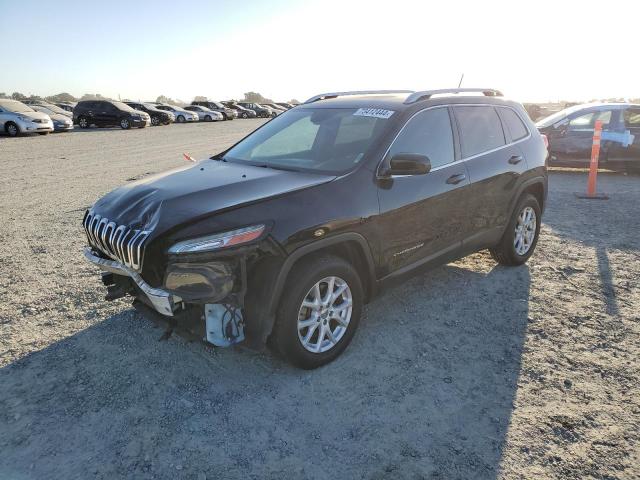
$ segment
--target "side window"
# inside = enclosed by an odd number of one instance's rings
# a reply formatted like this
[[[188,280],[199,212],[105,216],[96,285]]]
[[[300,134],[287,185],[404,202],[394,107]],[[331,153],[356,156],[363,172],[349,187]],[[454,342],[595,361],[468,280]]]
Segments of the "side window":
[[[569,131],[592,131],[595,126],[595,122],[599,120],[603,122],[603,127],[607,127],[611,121],[612,111],[595,111],[597,112],[592,112],[573,118],[569,123]]]
[[[492,106],[462,106],[454,108],[455,115],[460,129],[460,140],[463,158],[483,153],[500,147],[505,145],[505,139],[500,120],[496,111]]]
[[[512,109],[503,107],[500,110],[503,119],[511,135],[512,141],[516,141],[521,139],[525,137],[529,134],[528,130],[516,112]]]
[[[423,111],[414,116],[404,127],[390,148],[389,153],[389,158],[398,153],[412,153],[426,155],[430,160],[432,169],[453,162],[455,158],[454,154],[453,137],[448,109],[443,107]]]
[[[628,109],[624,111],[624,122],[626,127],[639,128],[640,126],[640,109]]]

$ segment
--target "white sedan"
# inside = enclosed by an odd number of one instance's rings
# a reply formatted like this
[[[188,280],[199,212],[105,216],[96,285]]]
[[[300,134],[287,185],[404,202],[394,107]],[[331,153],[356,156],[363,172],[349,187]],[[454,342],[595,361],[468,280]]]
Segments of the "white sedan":
[[[220,121],[224,120],[223,114],[212,110],[206,107],[197,105],[190,105],[183,108],[187,110],[197,114],[200,121]]]

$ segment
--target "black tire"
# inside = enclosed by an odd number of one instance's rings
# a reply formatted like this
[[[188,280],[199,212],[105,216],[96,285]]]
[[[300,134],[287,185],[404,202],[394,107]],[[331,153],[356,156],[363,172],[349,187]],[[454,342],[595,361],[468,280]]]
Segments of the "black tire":
[[[242,112],[241,117],[244,119],[248,118],[248,116],[247,112]]]
[[[356,270],[351,264],[339,257],[328,255],[323,255],[301,260],[294,266],[289,274],[278,310],[276,322],[271,337],[271,343],[284,358],[294,365],[304,369],[315,369],[332,361],[340,355],[347,347],[351,341],[359,324],[363,302],[363,290],[361,280]],[[352,296],[351,316],[345,331],[335,344],[326,351],[317,353],[311,352],[304,347],[298,333],[298,317],[303,301],[307,296],[314,285],[323,279],[332,276],[339,277],[347,284]],[[332,320],[328,320],[330,326]]]
[[[158,126],[162,123],[159,117],[155,115],[151,117],[151,125],[154,126]]]
[[[84,116],[80,116],[78,119],[78,126],[79,124],[80,128],[85,129],[89,128],[90,124],[88,118]]]
[[[127,118],[122,118],[120,121],[120,125],[121,129],[129,129],[131,128],[131,124],[129,119]]]
[[[38,131],[39,135],[45,136],[49,134],[51,132],[46,131],[48,132],[39,132]]]
[[[536,197],[530,194],[524,194],[519,200],[501,240],[498,245],[493,248],[489,249],[492,256],[499,264],[509,266],[515,266],[524,264],[534,252],[539,236],[541,221],[541,211],[540,206]],[[520,216],[527,208],[531,208],[535,214],[535,231],[533,239],[525,253],[520,254],[516,251],[515,242],[516,228]]]
[[[179,115],[176,119],[176,122],[180,123],[184,123],[185,121],[185,117],[183,115]]]
[[[11,137],[15,137],[19,136],[20,132],[19,127],[13,122],[7,122],[5,125],[5,132]]]
[[[206,115],[204,119],[206,122],[210,122],[212,121],[212,117],[210,115]]]

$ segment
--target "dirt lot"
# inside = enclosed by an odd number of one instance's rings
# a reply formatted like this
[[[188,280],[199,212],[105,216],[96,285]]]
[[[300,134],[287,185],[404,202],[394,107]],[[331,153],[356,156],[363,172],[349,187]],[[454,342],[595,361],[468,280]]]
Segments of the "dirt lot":
[[[0,139],[0,479],[81,479],[328,478],[403,479],[538,478],[605,479],[640,478],[640,289],[640,178],[606,173],[599,177],[599,188],[611,194],[611,201],[580,201],[572,195],[586,185],[585,173],[556,172],[551,175],[549,203],[538,248],[528,265],[517,268],[500,268],[483,252],[413,279],[370,304],[352,345],[338,361],[313,373],[293,369],[274,357],[241,349],[215,349],[177,337],[159,341],[163,331],[138,315],[125,300],[106,304],[96,269],[83,261],[80,223],[84,208],[116,185],[181,164],[184,150],[197,158],[216,152],[259,124],[258,120],[238,120],[219,124],[177,125],[141,130],[94,130],[32,138]]]

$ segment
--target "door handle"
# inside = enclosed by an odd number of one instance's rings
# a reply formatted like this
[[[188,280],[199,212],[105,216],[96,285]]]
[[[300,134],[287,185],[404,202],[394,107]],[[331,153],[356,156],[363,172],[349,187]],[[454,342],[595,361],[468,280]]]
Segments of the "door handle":
[[[523,160],[523,157],[519,155],[513,155],[508,161],[509,164],[515,165],[519,163]]]
[[[454,185],[459,183],[466,179],[466,175],[464,174],[457,174],[450,176],[446,181],[447,184],[452,184]]]

